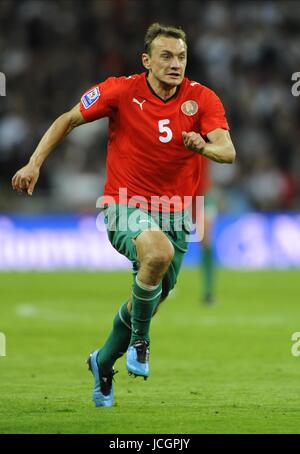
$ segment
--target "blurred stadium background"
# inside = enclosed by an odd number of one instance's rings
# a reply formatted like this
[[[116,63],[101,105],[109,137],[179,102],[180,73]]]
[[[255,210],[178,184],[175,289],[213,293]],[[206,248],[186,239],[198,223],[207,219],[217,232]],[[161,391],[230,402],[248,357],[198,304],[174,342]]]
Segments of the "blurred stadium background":
[[[101,193],[105,178],[106,137],[106,119],[77,129],[51,156],[44,167],[33,198],[19,197],[11,191],[10,180],[15,171],[26,162],[44,132],[55,118],[78,102],[82,93],[93,84],[111,75],[129,75],[143,70],[139,56],[142,50],[144,31],[155,19],[170,24],[179,24],[186,30],[189,41],[188,76],[214,89],[224,102],[238,156],[234,166],[214,165],[212,170],[215,192],[222,217],[215,233],[216,256],[222,265],[236,267],[283,267],[300,265],[300,223],[298,214],[300,207],[300,101],[291,92],[293,73],[299,70],[300,52],[299,37],[300,7],[297,1],[234,2],[185,0],[181,1],[105,0],[74,1],[68,0],[2,0],[0,10],[0,69],[6,76],[7,96],[0,98],[0,225],[1,237],[0,268],[75,266],[106,267],[108,263],[94,257],[82,257],[100,247],[88,217],[84,220],[65,217],[68,212],[94,216],[96,199]],[[57,218],[58,231],[53,231],[53,218],[18,217],[21,213],[64,214],[63,218]],[[197,248],[193,244],[185,263],[194,264],[197,259]],[[36,256],[34,244],[40,244],[40,262]],[[123,266],[124,260],[116,259],[110,266]],[[81,248],[89,237],[92,248]],[[278,217],[267,217],[265,213],[283,213]],[[50,257],[52,250],[56,261]]]
[[[238,431],[299,432],[299,386],[297,362],[290,354],[291,334],[299,329],[300,207],[300,98],[292,95],[292,74],[300,70],[300,3],[292,0],[283,1],[111,0],[0,0],[0,71],[6,75],[6,96],[0,96],[0,269],[9,272],[1,273],[1,301],[0,330],[7,335],[7,366],[2,368],[2,420],[0,415],[0,432],[95,431],[112,433],[137,431],[196,432]],[[112,315],[124,297],[130,284],[130,273],[51,273],[15,273],[15,270],[114,270],[128,267],[128,262],[111,248],[104,232],[96,229],[96,199],[101,194],[105,178],[106,140],[106,119],[83,126],[71,134],[46,161],[33,197],[20,196],[12,191],[10,181],[16,170],[26,163],[44,132],[55,118],[78,102],[82,93],[92,85],[111,75],[129,75],[143,70],[140,61],[145,30],[154,21],[182,26],[187,33],[189,44],[187,76],[213,88],[224,102],[237,154],[236,164],[230,166],[213,164],[212,172],[219,213],[214,230],[214,254],[221,267],[218,294],[222,303],[209,314],[198,303],[200,275],[189,267],[184,270],[182,282],[170,303],[172,307],[155,320],[153,330],[158,333],[160,345],[154,344],[153,368],[160,371],[159,380],[148,388],[147,410],[140,427],[133,421],[127,393],[132,393],[131,387],[120,375],[119,399],[121,403],[117,420],[114,413],[105,416],[101,426],[91,410],[84,421],[77,416],[78,405],[83,414],[88,404],[90,382],[81,369],[82,356],[91,342],[91,349],[100,342],[96,318],[102,321],[100,338],[104,339],[109,329]],[[184,265],[195,266],[199,260],[199,244],[192,242]],[[179,366],[184,363],[188,367],[192,363],[191,384]],[[133,402],[138,407],[144,395],[139,383]],[[155,420],[157,399],[167,405]],[[172,351],[166,339],[166,324],[174,342]],[[164,366],[168,358],[168,371],[174,371],[171,387]],[[71,386],[67,391],[61,375],[69,378]],[[184,406],[177,398],[178,388],[185,398]],[[170,398],[160,394],[167,386]],[[184,360],[176,366],[177,353]],[[75,365],[78,380],[70,371]],[[180,337],[188,342],[183,349]],[[200,392],[195,384],[202,379]],[[218,413],[221,404],[224,418]],[[187,308],[183,316],[182,301]]]

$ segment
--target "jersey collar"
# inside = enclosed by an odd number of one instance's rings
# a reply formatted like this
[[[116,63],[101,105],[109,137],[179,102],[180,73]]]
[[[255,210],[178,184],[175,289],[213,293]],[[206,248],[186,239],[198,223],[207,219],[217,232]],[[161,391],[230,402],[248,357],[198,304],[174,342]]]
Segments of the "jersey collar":
[[[165,100],[161,98],[161,97],[157,95],[151,86],[149,82],[147,77],[148,75],[147,71],[145,74],[145,80],[148,87],[152,94],[157,98],[164,103],[167,103],[176,97],[177,97],[178,94],[180,90],[181,84],[180,85],[176,87],[176,90],[174,94],[169,98]]]

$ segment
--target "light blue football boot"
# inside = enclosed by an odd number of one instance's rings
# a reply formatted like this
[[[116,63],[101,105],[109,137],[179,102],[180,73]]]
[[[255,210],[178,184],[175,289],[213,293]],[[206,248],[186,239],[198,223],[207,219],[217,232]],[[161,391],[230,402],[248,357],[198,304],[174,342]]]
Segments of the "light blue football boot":
[[[149,356],[150,350],[148,342],[143,340],[139,340],[129,347],[127,351],[126,364],[129,375],[139,376],[143,376],[145,381],[149,375]]]
[[[87,361],[89,368],[93,375],[95,380],[93,392],[93,399],[95,403],[96,407],[112,407],[114,400],[113,377],[116,372],[112,369],[110,374],[104,376],[100,372],[99,367],[97,363],[97,356],[100,350],[99,349],[91,353]]]

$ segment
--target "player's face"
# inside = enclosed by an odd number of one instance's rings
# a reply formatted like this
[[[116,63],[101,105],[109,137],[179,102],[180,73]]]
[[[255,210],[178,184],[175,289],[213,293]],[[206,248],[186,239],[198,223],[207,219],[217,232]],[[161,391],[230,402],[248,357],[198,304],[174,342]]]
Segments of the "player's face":
[[[187,50],[186,45],[183,40],[170,37],[158,36],[151,44],[151,54],[143,54],[143,62],[145,67],[152,73],[153,77],[161,83],[170,87],[174,87],[180,85],[184,77],[187,60]]]

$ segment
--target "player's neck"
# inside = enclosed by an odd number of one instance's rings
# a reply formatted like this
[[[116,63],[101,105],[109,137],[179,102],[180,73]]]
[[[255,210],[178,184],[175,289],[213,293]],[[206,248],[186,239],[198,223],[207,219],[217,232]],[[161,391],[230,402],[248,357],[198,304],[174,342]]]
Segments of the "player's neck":
[[[163,100],[166,100],[172,97],[176,92],[178,87],[176,86],[171,86],[164,84],[158,80],[154,77],[153,77],[152,73],[148,73],[147,79],[148,83],[153,91],[157,96]]]

